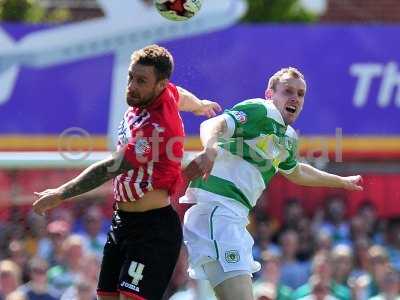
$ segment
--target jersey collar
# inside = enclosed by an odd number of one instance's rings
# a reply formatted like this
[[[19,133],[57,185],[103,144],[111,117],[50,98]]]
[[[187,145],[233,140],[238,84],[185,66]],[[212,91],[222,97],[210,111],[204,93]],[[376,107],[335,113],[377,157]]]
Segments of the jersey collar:
[[[274,108],[268,111],[271,115],[272,118],[277,122],[286,128],[288,126],[285,123],[281,114],[277,108],[272,101],[268,100],[265,101],[267,101],[267,105],[270,105]]]
[[[149,110],[153,110],[160,106],[164,99],[167,92],[167,88],[164,88],[164,89],[156,98],[149,106],[144,107],[144,109]]]

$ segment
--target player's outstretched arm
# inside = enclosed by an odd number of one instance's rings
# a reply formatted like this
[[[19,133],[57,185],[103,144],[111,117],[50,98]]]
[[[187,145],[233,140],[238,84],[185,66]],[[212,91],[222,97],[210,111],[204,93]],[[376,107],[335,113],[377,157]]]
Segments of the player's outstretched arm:
[[[35,195],[38,199],[33,204],[33,211],[42,216],[48,210],[56,207],[61,204],[64,200],[83,194],[98,187],[112,178],[128,170],[132,169],[131,164],[125,160],[124,155],[125,148],[120,150],[120,151],[113,153],[110,157],[91,165],[75,178],[55,189],[48,189],[42,192],[35,193]]]
[[[360,175],[350,176],[340,176],[333,174],[328,173],[317,169],[307,164],[299,163],[295,170],[290,174],[281,173],[292,182],[296,184],[306,186],[321,187],[342,188],[348,190],[355,191],[359,191],[363,190],[362,183],[362,178]]]
[[[221,107],[218,103],[207,100],[200,100],[194,95],[188,91],[180,87],[177,87],[180,98],[179,103],[179,110],[192,112],[196,115],[203,116],[210,118],[216,116],[217,113],[221,111]]]

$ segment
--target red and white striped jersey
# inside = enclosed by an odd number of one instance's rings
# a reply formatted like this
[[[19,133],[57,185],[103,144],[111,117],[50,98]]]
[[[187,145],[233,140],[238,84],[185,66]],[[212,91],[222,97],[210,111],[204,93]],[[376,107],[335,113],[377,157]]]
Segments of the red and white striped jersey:
[[[174,192],[181,179],[181,162],[183,155],[184,129],[178,106],[179,102],[179,95],[176,86],[169,82],[167,87],[151,105],[145,108],[131,107],[127,110],[121,123],[118,130],[118,143],[117,148],[125,147],[125,159],[131,163],[133,169],[114,178],[113,183],[115,200],[125,202],[134,201],[140,199],[145,193],[154,189],[167,189],[170,195]]]

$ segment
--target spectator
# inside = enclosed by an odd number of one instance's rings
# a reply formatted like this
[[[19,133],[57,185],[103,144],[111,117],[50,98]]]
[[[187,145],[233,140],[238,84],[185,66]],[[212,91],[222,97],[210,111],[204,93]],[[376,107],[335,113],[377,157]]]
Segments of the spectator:
[[[399,300],[400,298],[399,291],[400,293],[399,284],[400,284],[399,275],[395,270],[387,270],[384,275],[381,287],[382,292],[378,295],[374,297],[370,298],[370,300]]]
[[[309,274],[309,266],[307,263],[301,262],[297,259],[297,255],[299,246],[298,234],[292,230],[288,230],[281,235],[280,242],[281,250],[282,254],[281,263],[281,283],[293,289],[295,289],[302,285],[307,281]]]
[[[262,259],[261,256],[262,252],[266,250],[278,250],[277,246],[271,242],[272,233],[270,224],[266,222],[259,222],[258,224],[257,222],[256,232],[255,243],[253,247],[253,256],[256,261],[260,261]]]
[[[82,238],[78,235],[71,235],[63,242],[62,249],[63,250],[62,261],[59,265],[52,267],[48,272],[49,281],[52,287],[56,289],[60,295],[69,287],[73,285],[74,281],[80,273],[82,269],[82,265],[84,256],[84,250]]]
[[[24,294],[26,300],[57,300],[56,291],[52,291],[49,286],[47,276],[48,267],[48,263],[43,259],[39,257],[34,257],[29,261],[28,270],[29,268],[30,281],[18,289]]]
[[[40,240],[45,238],[46,234],[46,219],[36,214],[31,211],[26,217],[27,226],[23,241],[24,243],[25,249],[29,257],[37,256],[38,249]]]
[[[15,290],[5,297],[5,300],[28,300],[22,292],[18,290]]]
[[[384,276],[389,269],[390,269],[390,265],[387,252],[384,247],[377,245],[373,245],[368,251],[370,263],[369,270],[370,277],[369,278],[369,282],[367,288],[367,293],[368,297],[377,296],[381,292],[380,288],[383,282]]]
[[[300,221],[304,219],[304,211],[302,206],[299,200],[295,198],[290,198],[285,201],[283,215],[284,222],[282,226],[282,231],[291,230],[297,230],[299,226]]]
[[[312,257],[313,253],[315,249],[315,235],[312,229],[311,222],[310,220],[305,217],[298,221],[300,222],[298,223],[297,232],[299,237],[299,241],[308,241],[299,243],[298,254],[297,256],[300,261],[309,261]]]
[[[377,217],[377,210],[375,205],[373,201],[366,199],[360,205],[357,210],[357,214],[363,222],[364,227],[367,234],[370,239],[375,243],[382,244],[384,239],[382,233],[380,226],[381,224]]]
[[[301,300],[338,300],[338,298],[333,295],[330,289],[330,285],[319,276],[315,275],[310,278],[309,282],[311,289],[311,293],[308,295],[302,298],[299,299]]]
[[[21,271],[21,280],[22,282],[26,282],[28,280],[29,276],[27,273],[27,269],[28,259],[29,259],[28,254],[27,254],[22,241],[20,240],[14,240],[10,242],[8,249],[9,259],[16,263],[19,267]]]
[[[74,211],[63,207],[59,207],[50,212],[51,218],[51,220],[63,221],[64,222],[67,224],[68,224],[69,228],[72,228],[72,226],[75,222],[76,221]]]
[[[292,292],[291,288],[282,284],[281,283],[281,260],[280,253],[275,251],[269,251],[267,250],[262,253],[262,269],[260,278],[254,283],[254,295],[255,299],[268,299],[289,300]]]
[[[352,249],[347,245],[338,245],[333,248],[332,253],[332,261],[334,266],[333,271],[333,279],[335,282],[344,286],[348,286],[348,281],[353,265],[352,260],[353,262],[353,256]]]
[[[389,259],[392,266],[399,272],[400,270],[400,233],[399,235],[400,229],[400,218],[396,217],[389,220],[388,225],[386,231],[386,245],[385,245],[387,249]]]
[[[326,205],[325,210],[325,218],[319,229],[329,234],[334,245],[337,244],[343,244],[341,243],[350,244],[351,239],[350,232],[349,224],[345,219],[345,199],[340,196],[332,196],[325,200]]]
[[[352,242],[358,239],[370,239],[368,232],[368,229],[362,217],[358,215],[355,215],[350,221],[350,229]]]
[[[364,237],[365,238],[359,238],[353,241],[354,264],[352,272],[351,277],[357,277],[365,275],[368,275],[370,262],[370,257],[368,253],[368,249],[370,248],[370,243],[368,239]]]
[[[66,291],[62,294],[61,299],[64,300],[89,300],[96,299],[96,291],[98,278],[100,270],[100,259],[95,254],[91,253],[86,256],[83,260],[86,264],[80,266],[79,274],[73,278],[73,285],[66,289]]]
[[[90,253],[94,253],[100,260],[102,256],[103,249],[107,239],[107,235],[102,232],[102,226],[103,216],[102,212],[100,208],[96,206],[90,206],[84,216],[84,227],[85,231],[81,234],[83,239],[83,241],[86,251]]]
[[[94,254],[88,254],[88,256],[87,254],[83,260],[84,262],[85,263],[80,265],[80,273],[85,274],[85,279],[90,282],[92,282],[95,287],[96,287],[100,270],[101,259],[99,258]]]
[[[0,263],[0,299],[4,299],[11,293],[17,289],[17,287],[21,285],[21,271],[19,266],[14,262],[10,260],[1,260]]]
[[[54,266],[60,264],[61,260],[62,252],[62,247],[63,243],[67,237],[70,233],[70,224],[66,222],[61,220],[56,220],[58,221],[53,221],[47,225],[48,237],[41,239],[38,244],[38,255],[47,261],[48,261],[50,266]]]
[[[330,252],[332,248],[332,241],[331,236],[329,233],[322,230],[318,231],[317,232],[316,243],[316,247],[315,252],[322,252],[327,251],[325,252]]]
[[[86,280],[85,276],[82,274],[78,276],[77,276],[75,280],[74,284],[65,291],[60,298],[60,300],[96,300],[96,283],[95,281],[93,285],[93,282]]]
[[[333,272],[332,259],[329,252],[318,252],[314,257],[312,263],[312,274],[313,276],[309,279],[317,278],[318,285],[323,285],[329,287],[330,294],[337,298],[341,300],[351,300],[351,295],[350,290],[346,287],[337,283],[333,280],[332,273]],[[312,280],[310,281],[293,292],[292,297],[293,300],[300,299],[308,299],[304,297],[311,296],[316,285]]]

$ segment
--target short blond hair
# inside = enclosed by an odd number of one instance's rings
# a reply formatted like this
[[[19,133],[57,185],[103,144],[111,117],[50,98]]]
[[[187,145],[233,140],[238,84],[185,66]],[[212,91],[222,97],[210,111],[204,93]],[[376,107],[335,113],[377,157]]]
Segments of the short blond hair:
[[[0,261],[0,273],[10,273],[15,279],[19,284],[21,281],[21,275],[22,273],[20,267],[13,261],[9,259],[5,259]]]
[[[287,68],[282,68],[269,78],[268,83],[267,89],[270,89],[274,91],[276,90],[276,85],[285,74],[289,74],[291,77],[295,78],[299,78],[305,81],[305,77],[304,76],[297,68],[293,67],[285,67]]]
[[[25,293],[19,290],[16,290],[12,292],[5,297],[5,300],[27,300],[27,298],[25,294],[23,294]]]
[[[344,257],[352,259],[353,257],[353,253],[351,247],[347,245],[343,244],[338,244],[331,250],[331,254],[333,261],[335,261],[339,259]]]
[[[62,244],[62,248],[64,251],[69,249],[74,246],[79,246],[83,248],[84,244],[82,236],[77,234],[72,234],[65,239]]]
[[[368,250],[368,254],[370,258],[370,259],[374,259],[379,258],[377,259],[382,259],[382,261],[387,262],[389,261],[389,257],[387,252],[385,248],[379,245],[372,245]]]

